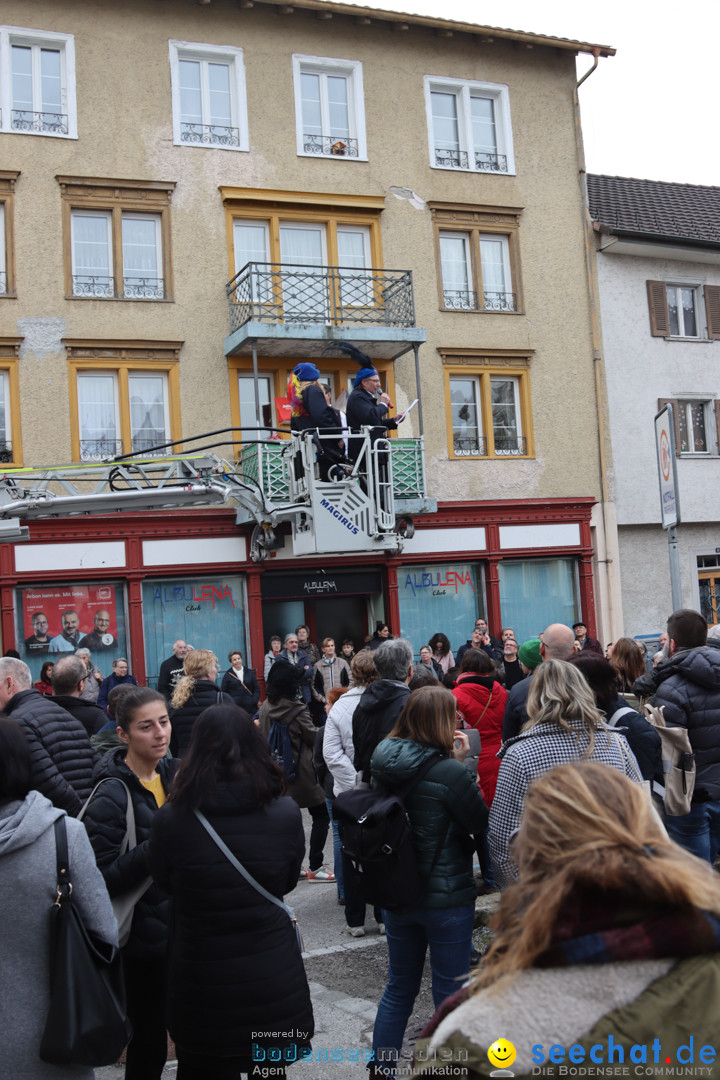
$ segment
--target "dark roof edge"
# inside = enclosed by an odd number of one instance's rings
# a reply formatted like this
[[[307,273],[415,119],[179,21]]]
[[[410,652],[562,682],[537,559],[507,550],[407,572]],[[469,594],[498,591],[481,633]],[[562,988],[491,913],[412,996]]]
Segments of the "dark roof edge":
[[[620,239],[629,239],[682,248],[693,247],[720,250],[720,241],[705,240],[698,238],[671,236],[654,232],[645,232],[612,227],[600,222],[593,218],[593,222],[598,232],[604,235],[614,236]]]
[[[259,3],[277,6],[327,12],[370,19],[375,22],[391,22],[435,29],[441,29],[526,43],[529,47],[542,46],[591,54],[606,58],[616,55],[616,49],[608,46],[522,31],[476,24],[403,12],[388,11],[384,9],[338,2],[334,0],[255,0]]]

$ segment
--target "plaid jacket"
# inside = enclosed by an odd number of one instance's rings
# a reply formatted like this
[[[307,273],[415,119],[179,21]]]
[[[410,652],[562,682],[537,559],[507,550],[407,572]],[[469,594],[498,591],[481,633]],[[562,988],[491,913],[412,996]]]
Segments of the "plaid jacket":
[[[554,766],[588,760],[608,765],[624,772],[632,781],[641,782],[640,772],[624,736],[605,727],[596,733],[594,751],[584,759],[589,741],[584,726],[570,721],[573,733],[569,733],[552,724],[541,724],[507,741],[498,753],[501,760],[496,790],[489,817],[489,842],[496,884],[504,887],[517,878],[517,871],[508,850],[511,838],[520,826],[526,792],[531,782]]]

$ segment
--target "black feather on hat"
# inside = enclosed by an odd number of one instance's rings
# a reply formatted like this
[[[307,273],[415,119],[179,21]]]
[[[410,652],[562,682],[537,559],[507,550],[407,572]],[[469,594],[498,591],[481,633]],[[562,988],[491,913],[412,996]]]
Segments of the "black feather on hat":
[[[360,368],[373,368],[374,366],[372,358],[350,343],[343,341],[329,343],[322,350],[323,354],[340,351],[356,362]]]
[[[273,705],[282,699],[295,700],[298,687],[303,675],[303,669],[298,665],[294,665],[283,659],[275,661],[270,668],[267,680],[267,698]]]

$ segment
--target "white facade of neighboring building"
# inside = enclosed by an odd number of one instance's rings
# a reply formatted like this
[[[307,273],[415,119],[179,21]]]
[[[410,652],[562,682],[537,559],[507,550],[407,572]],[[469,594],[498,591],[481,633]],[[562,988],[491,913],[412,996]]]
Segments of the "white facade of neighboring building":
[[[661,527],[658,473],[653,420],[662,403],[671,400],[676,411],[677,467],[681,521],[678,532],[683,606],[702,610],[709,623],[719,622],[718,601],[720,586],[720,342],[717,338],[717,299],[720,294],[720,244],[668,242],[646,235],[629,236],[624,229],[598,228],[597,217],[602,215],[591,194],[591,212],[599,232],[597,265],[618,528],[624,633],[631,636],[660,634],[672,609],[667,533]],[[681,195],[681,186],[628,181],[648,188],[673,189]],[[704,189],[716,192],[720,208],[720,189]]]

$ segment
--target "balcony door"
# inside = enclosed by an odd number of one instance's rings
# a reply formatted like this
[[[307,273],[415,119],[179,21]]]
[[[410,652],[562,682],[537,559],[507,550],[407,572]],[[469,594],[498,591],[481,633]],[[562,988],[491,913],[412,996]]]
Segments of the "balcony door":
[[[284,320],[296,322],[311,321],[327,321],[329,314],[329,299],[325,267],[328,263],[325,225],[300,223],[280,223],[280,251],[282,270]]]

